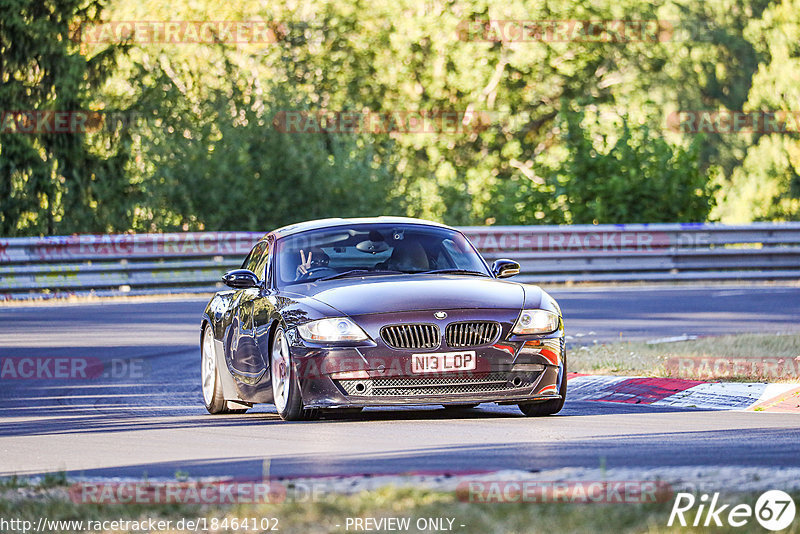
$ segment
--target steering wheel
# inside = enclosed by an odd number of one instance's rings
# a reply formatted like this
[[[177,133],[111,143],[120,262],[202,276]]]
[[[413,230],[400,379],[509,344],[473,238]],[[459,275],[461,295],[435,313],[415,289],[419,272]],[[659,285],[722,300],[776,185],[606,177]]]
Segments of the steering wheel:
[[[296,274],[296,279],[299,280],[307,279],[313,276],[318,273],[326,271],[336,272],[334,271],[336,270],[326,266],[319,266],[317,267],[313,267],[307,270],[306,273],[303,273],[298,270]]]

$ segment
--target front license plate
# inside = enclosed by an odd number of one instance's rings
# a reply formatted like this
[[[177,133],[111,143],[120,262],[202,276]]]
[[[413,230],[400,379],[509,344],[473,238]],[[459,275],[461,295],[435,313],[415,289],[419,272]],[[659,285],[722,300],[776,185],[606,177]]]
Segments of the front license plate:
[[[475,351],[463,351],[461,352],[417,354],[412,355],[412,372],[417,373],[434,373],[451,371],[476,370],[476,355]]]

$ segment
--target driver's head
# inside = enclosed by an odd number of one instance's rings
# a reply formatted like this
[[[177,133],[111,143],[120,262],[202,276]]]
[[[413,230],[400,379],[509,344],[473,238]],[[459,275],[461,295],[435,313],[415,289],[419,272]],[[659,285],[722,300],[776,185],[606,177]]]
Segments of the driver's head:
[[[428,257],[422,244],[417,241],[403,240],[405,241],[399,241],[394,245],[394,249],[388,261],[389,268],[404,271],[415,271],[426,270],[430,269]]]
[[[311,268],[322,267],[326,267],[329,265],[330,257],[324,252],[322,248],[316,247],[312,247],[307,252],[310,256],[310,264]]]

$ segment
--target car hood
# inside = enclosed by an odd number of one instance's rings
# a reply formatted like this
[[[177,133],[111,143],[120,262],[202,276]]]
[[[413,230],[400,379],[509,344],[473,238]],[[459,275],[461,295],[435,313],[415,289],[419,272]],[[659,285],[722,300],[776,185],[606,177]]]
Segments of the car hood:
[[[502,309],[520,309],[525,301],[525,292],[522,285],[512,282],[471,276],[449,275],[393,275],[376,277],[352,278],[291,286],[288,291],[296,296],[309,297],[328,305],[347,315],[356,315],[405,311],[491,308]]]

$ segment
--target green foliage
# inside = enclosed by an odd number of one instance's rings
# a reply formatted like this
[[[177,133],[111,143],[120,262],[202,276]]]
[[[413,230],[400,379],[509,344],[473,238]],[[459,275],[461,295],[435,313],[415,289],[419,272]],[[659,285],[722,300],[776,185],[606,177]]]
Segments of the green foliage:
[[[769,59],[759,66],[747,103],[747,110],[789,111],[786,123],[788,132],[755,135],[741,167],[737,168],[733,175],[731,188],[724,197],[720,212],[724,222],[747,222],[755,220],[800,220],[800,114],[797,109],[800,104],[800,0],[785,0],[769,7],[760,19],[754,20],[747,29],[747,37]]]
[[[129,136],[116,130],[107,130],[87,136],[58,133],[27,134],[0,132],[0,235],[20,235],[83,232],[99,232],[126,227],[123,167],[129,156]],[[71,23],[98,20],[104,2],[80,0],[1,0],[3,17],[0,21],[0,109],[6,118],[9,111],[79,111],[92,109],[93,96],[106,77],[110,76],[119,48],[111,47],[90,59],[81,54],[77,43],[71,41]]]
[[[480,0],[327,0],[301,5],[289,2],[230,4],[192,0],[124,2],[120,0],[0,0],[4,15],[0,23],[0,110],[51,109],[109,109],[136,112],[142,121],[86,135],[0,133],[0,235],[33,235],[77,232],[266,229],[300,220],[330,216],[405,214],[460,224],[523,224],[597,222],[703,221],[717,216],[745,219],[797,218],[798,147],[794,138],[751,140],[745,136],[676,134],[661,129],[669,111],[770,106],[797,108],[797,0],[709,0],[701,4],[688,0],[643,4],[634,0],[503,2]],[[78,45],[69,39],[71,26],[107,20],[255,20],[273,21],[279,37],[276,43]],[[677,37],[665,42],[502,42],[464,37],[464,21],[495,20],[574,20],[657,19],[674,21]],[[367,134],[290,134],[275,129],[272,117],[285,110],[478,112],[462,132]],[[713,213],[716,183],[724,184],[721,207]]]
[[[198,95],[183,91],[161,67],[139,76],[148,79],[146,122],[140,133],[150,141],[141,148],[141,159],[146,162],[141,188],[153,197],[146,210],[141,210],[135,222],[137,230],[147,231],[233,228],[247,230],[263,230],[292,222],[334,216],[377,215],[390,209],[392,174],[376,157],[371,139],[354,135],[339,135],[328,133],[284,133],[272,126],[276,113],[307,109],[276,87],[261,95],[258,86],[243,79],[224,89],[213,88]],[[230,80],[236,79],[236,70],[229,63],[225,77]]]
[[[691,222],[705,220],[713,206],[714,187],[698,166],[698,143],[694,142],[688,149],[671,146],[646,126],[632,130],[627,117],[623,117],[615,140],[604,134],[596,134],[601,123],[596,117],[593,125],[584,124],[584,112],[566,112],[564,141],[569,154],[566,165],[559,170],[557,193],[564,196],[564,203],[569,211],[569,222],[578,224],[605,223]]]
[[[657,70],[650,69],[649,75],[639,77],[642,91],[658,105],[681,110],[742,110],[753,82],[753,77],[765,56],[746,34],[748,26],[754,19],[758,19],[772,0],[708,0],[701,2],[690,0],[677,0],[666,4],[660,12],[661,18],[678,21],[675,40],[653,49],[653,58],[661,67]],[[750,144],[746,136],[709,133],[698,141],[698,156],[701,169],[717,166],[728,176],[739,166]]]
[[[800,145],[797,140],[777,133],[761,138],[756,146],[750,149],[742,166],[735,171],[731,188],[723,198],[723,204],[720,208],[720,214],[724,221],[733,222],[767,221],[772,220],[800,220]]]

